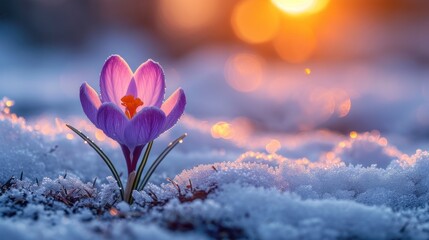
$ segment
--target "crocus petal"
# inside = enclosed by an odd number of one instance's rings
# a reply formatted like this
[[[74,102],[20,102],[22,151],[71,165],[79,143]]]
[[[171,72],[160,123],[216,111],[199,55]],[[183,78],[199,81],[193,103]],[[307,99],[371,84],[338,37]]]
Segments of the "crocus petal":
[[[134,78],[131,79],[133,80],[131,80],[127,89],[126,95],[131,95],[135,97],[137,97],[137,87],[136,82]]]
[[[92,123],[97,126],[97,112],[101,104],[100,98],[99,97],[96,91],[85,82],[81,85],[80,90],[80,99],[82,107],[84,112]]]
[[[125,142],[124,133],[126,127],[129,123],[129,121],[125,115],[119,107],[113,103],[103,103],[100,107],[98,111],[97,118],[97,125],[106,135],[122,144],[126,143]]]
[[[179,88],[162,104],[161,109],[166,115],[166,119],[163,131],[165,131],[169,129],[176,124],[179,119],[182,115],[184,111],[186,103],[186,97],[183,90]]]
[[[158,137],[162,132],[166,117],[163,111],[158,108],[154,107],[147,107],[142,109],[139,113],[132,118],[129,125],[126,127],[125,132],[126,143],[128,147],[132,147],[145,144],[154,139]]]
[[[117,55],[113,55],[106,61],[103,67],[100,78],[100,89],[102,102],[112,102],[121,107],[121,98],[126,95],[129,86],[132,79],[133,74],[127,63],[121,57]]]
[[[159,64],[149,59],[149,60],[139,66],[134,75],[137,86],[138,97],[143,101],[145,106],[153,106],[160,107],[164,98],[165,92],[165,80],[163,70]]]

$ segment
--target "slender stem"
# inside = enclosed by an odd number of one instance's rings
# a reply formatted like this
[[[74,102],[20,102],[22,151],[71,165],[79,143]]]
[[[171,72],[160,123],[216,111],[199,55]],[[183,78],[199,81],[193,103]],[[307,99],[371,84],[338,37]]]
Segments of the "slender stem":
[[[132,194],[132,190],[133,192],[132,186],[135,180],[136,172],[137,171],[132,171],[128,176],[127,182],[125,190],[124,199],[127,203],[131,204]]]
[[[124,189],[119,175],[114,166],[110,160],[107,156],[94,142],[81,132],[75,128],[70,125],[66,124],[66,126],[69,128],[79,136],[93,148],[98,154],[106,164],[109,168],[113,176],[117,182],[118,186],[120,190],[121,199],[124,200]]]
[[[147,146],[141,162],[139,166],[137,171],[136,176],[133,183],[132,190],[137,189],[137,187],[140,181],[142,173],[148,160],[149,155],[153,145],[153,141],[151,141]],[[131,198],[129,202],[132,203],[133,199]]]
[[[169,144],[158,157],[151,166],[147,172],[142,182],[139,186],[138,189],[139,191],[143,190],[149,179],[158,166],[162,161],[168,154],[177,144],[182,142],[182,141],[187,135],[186,133],[181,136]]]

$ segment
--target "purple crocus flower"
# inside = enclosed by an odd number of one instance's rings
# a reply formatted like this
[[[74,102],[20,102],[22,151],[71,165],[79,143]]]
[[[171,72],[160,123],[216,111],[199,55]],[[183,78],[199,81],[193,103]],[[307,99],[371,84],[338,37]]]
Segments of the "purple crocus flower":
[[[163,70],[159,64],[150,59],[139,66],[137,70],[133,73],[124,59],[117,55],[112,55],[105,63],[102,70],[100,78],[100,85],[101,99],[96,91],[85,82],[80,89],[80,98],[83,110],[91,122],[108,136],[116,141],[120,144],[126,160],[129,174],[135,170],[140,155],[145,144],[155,139],[162,133],[169,129],[176,123],[183,113],[186,105],[186,98],[182,89],[177,89],[164,103],[165,87],[165,82]]]

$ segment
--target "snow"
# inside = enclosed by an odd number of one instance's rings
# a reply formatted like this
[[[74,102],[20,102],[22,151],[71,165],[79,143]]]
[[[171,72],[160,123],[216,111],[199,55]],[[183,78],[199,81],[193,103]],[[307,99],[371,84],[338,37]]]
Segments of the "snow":
[[[162,228],[156,225],[149,223],[145,223],[144,227],[139,223],[113,222],[108,224],[88,222],[82,223],[81,219],[56,216],[54,223],[50,223],[43,219],[39,221],[26,220],[16,221],[8,219],[0,221],[0,232],[8,239],[84,239],[82,240],[99,239],[154,239],[167,240],[172,238],[177,239],[207,239],[202,236],[195,234],[179,234],[167,232]]]
[[[246,229],[245,236],[254,239],[277,239],[281,238],[296,239],[327,239],[356,237],[362,239],[390,239],[402,236],[400,230],[406,222],[388,208],[378,208],[362,205],[354,202],[341,200],[304,200],[293,194],[286,192],[280,192],[274,189],[267,189],[250,186],[244,187],[235,184],[223,186],[221,191],[214,195],[204,202],[198,201],[185,204],[178,204],[178,202],[171,202],[164,208],[167,213],[163,215],[171,221],[191,222],[197,224],[204,222],[221,222],[231,228]],[[367,221],[355,221],[358,219],[367,219]]]
[[[240,158],[232,162],[224,162],[207,165],[201,165],[189,170],[185,170],[172,180],[182,189],[186,190],[190,180],[194,188],[208,190],[225,184],[238,183],[244,186],[250,186],[268,188],[274,188],[281,192],[286,191],[295,193],[304,199],[339,199],[350,200],[367,205],[389,206],[394,209],[424,207],[429,201],[429,176],[425,173],[429,171],[429,152],[418,150],[413,156],[402,156],[402,159],[396,159],[386,168],[380,168],[375,165],[364,167],[360,165],[347,164],[338,159],[333,163],[316,162],[312,163],[303,159],[291,160],[283,157],[251,152],[244,155],[254,157]],[[162,184],[160,189],[155,188],[154,193],[162,193],[158,197],[170,198],[177,192],[176,187],[171,184]],[[270,159],[267,164],[262,162],[264,158]],[[269,166],[275,161],[279,161],[276,166]]]
[[[429,170],[429,152],[418,150],[412,155],[402,153],[377,132],[360,133],[356,138],[331,135],[330,140],[321,147],[316,140],[311,151],[320,153],[316,160],[287,157],[279,154],[250,151],[235,155],[228,155],[222,152],[192,151],[183,146],[195,144],[199,141],[211,141],[207,133],[183,124],[177,126],[177,132],[184,131],[197,134],[200,138],[189,138],[166,159],[145,191],[134,191],[135,204],[130,205],[119,201],[117,185],[107,170],[99,171],[105,167],[89,147],[76,138],[66,139],[67,131],[56,126],[45,133],[12,114],[2,113],[0,123],[2,145],[0,150],[4,153],[0,159],[2,165],[0,207],[0,233],[10,239],[63,239],[131,238],[182,239],[242,238],[259,239],[331,239],[346,238],[369,239],[428,238]],[[100,145],[111,155],[120,149],[109,141],[100,141]],[[168,138],[176,132],[172,132],[158,140],[161,145],[167,143]],[[188,157],[189,162],[185,165],[177,159]],[[244,150],[238,146],[231,148],[232,153]],[[323,134],[316,131],[312,136],[317,139]],[[43,126],[47,120],[42,119],[35,123]],[[93,134],[96,129],[88,128],[88,133]],[[184,169],[176,174],[171,169]],[[161,181],[170,176],[169,182]],[[19,179],[22,170],[24,179]],[[49,147],[58,145],[53,151]],[[14,180],[7,184],[12,175]],[[82,123],[83,127],[90,124]]]

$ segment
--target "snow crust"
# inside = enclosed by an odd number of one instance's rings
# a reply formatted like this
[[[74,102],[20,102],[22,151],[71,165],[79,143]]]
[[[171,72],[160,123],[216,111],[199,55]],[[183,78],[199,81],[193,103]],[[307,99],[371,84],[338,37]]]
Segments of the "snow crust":
[[[211,141],[209,136],[198,130],[179,125],[177,131],[189,131],[201,137],[189,139],[166,159],[147,188],[142,192],[134,191],[135,204],[131,205],[119,201],[117,186],[102,162],[94,155],[89,147],[76,138],[69,139],[65,130],[55,126],[47,135],[13,114],[3,114],[0,119],[1,156],[0,233],[10,239],[77,239],[114,239],[118,238],[195,239],[232,238],[267,239],[341,239],[345,238],[368,239],[428,239],[429,216],[427,205],[429,198],[429,152],[418,150],[412,155],[404,154],[376,132],[360,133],[357,138],[343,137],[330,137],[322,146],[317,144],[308,145],[312,160],[305,157],[295,158],[273,153],[248,151],[230,142],[230,154],[194,150],[190,152],[186,144],[192,145],[200,141]],[[106,141],[98,143],[111,155],[115,157],[117,166],[122,169],[117,146]],[[160,145],[167,144],[173,132],[159,138]],[[89,128],[88,135],[97,130]],[[185,169],[176,173],[171,169]],[[320,137],[320,132],[315,132],[314,137]],[[288,145],[287,139],[281,144]]]

